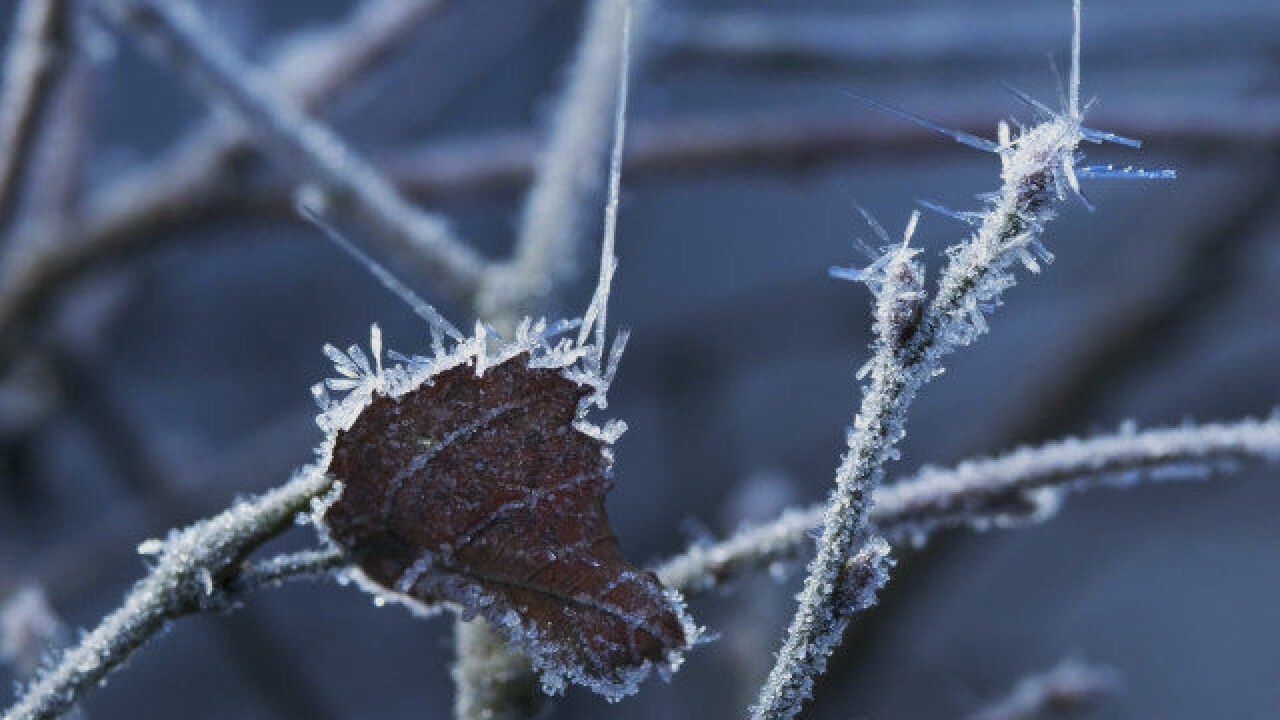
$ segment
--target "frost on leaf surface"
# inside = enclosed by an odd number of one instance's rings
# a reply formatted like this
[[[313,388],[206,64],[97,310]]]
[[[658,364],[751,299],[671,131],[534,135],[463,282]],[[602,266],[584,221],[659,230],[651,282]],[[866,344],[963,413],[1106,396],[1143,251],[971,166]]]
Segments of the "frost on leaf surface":
[[[413,293],[322,223],[321,213],[302,211],[422,316],[432,328],[432,357],[388,355],[401,364],[383,367],[381,334],[375,325],[371,338],[372,360],[359,348],[325,348],[339,376],[313,388],[327,437],[313,470],[332,477],[336,491],[315,509],[323,529],[355,565],[354,578],[381,599],[393,599],[423,612],[447,606],[466,617],[484,616],[531,658],[548,692],[560,692],[567,681],[583,684],[612,700],[636,691],[638,682],[654,667],[664,674],[675,669],[698,634],[677,593],[664,589],[655,574],[637,569],[624,558],[603,504],[612,481],[612,444],[626,427],[618,420],[595,425],[587,416],[593,407],[603,409],[627,337],[624,331],[606,342],[607,307],[616,260],[614,249],[626,107],[628,24],[624,19],[601,261],[596,291],[581,319],[551,325],[525,318],[507,343],[480,322],[467,338]],[[335,403],[328,391],[348,392]],[[576,328],[576,337],[560,337]]]
[[[673,668],[694,634],[677,597],[664,589],[654,574],[636,569],[623,556],[603,505],[612,477],[610,435],[581,422],[582,410],[598,388],[581,381],[553,350],[548,357],[536,342],[528,350],[484,360],[484,354],[453,358],[399,393],[374,390],[347,428],[337,428],[327,472],[343,486],[341,492],[322,516],[330,537],[347,552],[365,580],[380,593],[421,608],[452,607],[466,616],[482,615],[532,656],[549,690],[559,690],[567,679],[585,684],[613,699],[629,693],[650,667]]]

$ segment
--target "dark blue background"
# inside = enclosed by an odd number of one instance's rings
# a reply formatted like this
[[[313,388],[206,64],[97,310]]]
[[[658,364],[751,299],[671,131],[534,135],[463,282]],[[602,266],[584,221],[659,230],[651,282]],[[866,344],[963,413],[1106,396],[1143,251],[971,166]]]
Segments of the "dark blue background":
[[[849,201],[854,198],[896,230],[920,196],[967,209],[998,183],[996,159],[956,145],[905,156],[848,157],[802,169],[625,178],[613,319],[634,329],[609,408],[631,426],[620,442],[611,513],[624,545],[636,560],[658,558],[684,547],[699,526],[726,533],[742,518],[825,497],[856,400],[853,373],[867,355],[868,304],[865,289],[826,278],[827,266],[850,263],[854,237],[867,235]],[[73,394],[32,448],[37,501],[0,503],[0,580],[37,579],[69,623],[91,626],[144,570],[131,548],[140,540],[224,506],[234,495],[282,483],[318,439],[307,387],[329,370],[320,345],[362,341],[377,320],[396,349],[426,346],[421,322],[301,222],[229,222],[76,284],[52,320],[56,332],[72,334],[88,314],[110,313],[104,331],[80,342],[87,385],[119,407],[170,492],[142,503],[130,491],[129,452],[94,440],[91,392]],[[1096,717],[1280,718],[1280,488],[1274,468],[1254,467],[1226,480],[1074,496],[1055,521],[1028,530],[949,534],[903,563],[877,609],[856,624],[821,685],[811,717],[940,718],[964,714],[1026,674],[1073,654],[1116,667],[1126,679],[1123,695],[1098,707]],[[1145,425],[1263,415],[1280,403],[1280,208],[1242,213],[1241,205],[1262,188],[1280,197],[1280,133],[1191,153],[1168,138],[1141,151],[1097,150],[1096,158],[1179,168],[1176,184],[1099,183],[1087,188],[1097,213],[1069,203],[1045,237],[1058,260],[1040,276],[1022,278],[978,345],[957,355],[914,406],[899,472],[1135,419]],[[416,620],[348,588],[303,583],[253,597],[246,612],[186,620],[136,657],[86,704],[92,718],[445,718],[450,716],[450,620]],[[333,121],[355,146],[371,149],[541,124],[577,31],[580,3],[536,0],[454,3],[403,57],[341,105]],[[969,10],[976,27],[1009,11],[1061,30],[1052,46],[987,63],[895,63],[873,67],[761,68],[651,56],[634,89],[636,121],[713,110],[787,110],[883,119],[841,92],[851,89],[931,115],[986,110],[994,122],[1023,108],[998,85],[1006,80],[1046,98],[1053,91],[1043,53],[1065,54],[1070,30],[1067,1],[807,2],[803,6],[850,15],[924,17],[932,7]],[[1125,0],[1086,7],[1085,86],[1111,114],[1197,112],[1227,125],[1250,119],[1249,103],[1280,109],[1280,5],[1263,0],[1204,3]],[[754,695],[792,608],[790,582],[754,581],[693,608],[724,639],[696,651],[669,685],[652,679],[638,696],[613,707],[574,689],[552,717],[738,717]],[[125,45],[96,88],[93,175],[103,179],[164,147],[204,110],[182,84]],[[287,28],[341,15],[345,2],[222,2],[204,4],[250,53]],[[510,246],[519,196],[498,195],[438,205],[491,257]],[[1200,18],[1154,45],[1088,31],[1096,14],[1133,23],[1174,11]],[[959,238],[959,226],[930,215],[917,235],[936,274],[939,250]],[[588,301],[590,278],[565,288],[557,312],[576,315]],[[418,278],[407,278],[453,318],[469,319]],[[1258,18],[1242,28],[1219,19],[1230,10]]]

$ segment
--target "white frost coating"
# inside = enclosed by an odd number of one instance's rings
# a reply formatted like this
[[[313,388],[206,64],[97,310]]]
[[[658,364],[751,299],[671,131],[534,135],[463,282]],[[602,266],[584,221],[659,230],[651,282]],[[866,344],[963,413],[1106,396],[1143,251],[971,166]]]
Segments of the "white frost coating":
[[[609,187],[598,286],[582,319],[548,324],[546,320],[522,319],[508,341],[478,321],[469,337],[452,338],[448,347],[438,342],[432,355],[406,356],[387,351],[394,364],[386,365],[380,351],[381,335],[375,324],[371,340],[372,358],[356,345],[343,352],[331,345],[324,346],[338,376],[324,381],[327,390],[347,393],[336,401],[326,393],[315,392],[321,410],[316,423],[327,433],[310,473],[322,473],[329,465],[338,434],[350,428],[376,394],[396,399],[430,382],[441,372],[461,366],[473,367],[477,375],[523,354],[529,367],[558,370],[563,377],[591,391],[580,405],[573,425],[579,432],[602,441],[606,458],[612,460],[611,444],[625,431],[625,422],[611,420],[598,424],[589,417],[592,408],[605,408],[607,391],[618,365],[628,335],[622,331],[607,349],[607,306],[617,261],[614,250],[626,112],[628,57],[624,50],[619,69]],[[666,678],[681,665],[686,647],[671,651],[663,662],[616,669],[617,679],[607,680],[590,676],[572,661],[574,653],[549,641],[546,632],[503,605],[503,599],[444,573],[431,573],[433,557],[423,555],[395,589],[374,583],[358,567],[347,570],[348,578],[375,597],[378,604],[397,603],[426,616],[446,607],[465,619],[481,616],[497,627],[516,648],[529,655],[547,693],[559,693],[569,683],[582,684],[613,701],[637,691],[639,682],[655,669]],[[450,592],[430,594],[467,598],[466,603],[427,606],[409,594],[419,582],[450,587]],[[677,592],[667,591],[658,601],[675,610],[691,646],[702,634],[688,615]],[[314,507],[312,517],[324,538],[331,544],[322,516],[339,494],[335,492]],[[577,326],[577,337],[559,336]],[[624,48],[630,22],[624,16]],[[584,605],[596,605],[596,599],[578,598]],[[645,618],[633,617],[628,622],[643,624]],[[634,573],[622,580],[635,581]],[[618,608],[602,608],[617,614]]]
[[[1087,438],[1070,438],[1039,446],[1023,447],[999,456],[969,460],[951,468],[926,467],[916,474],[876,489],[870,519],[878,532],[896,542],[924,543],[935,531],[957,527],[985,530],[1043,521],[1051,517],[1066,494],[1101,487],[1127,488],[1138,482],[1201,479],[1235,469],[1236,461],[1259,460],[1280,463],[1280,416],[1264,420],[1249,418],[1233,422],[1158,428],[1142,431],[1127,426],[1117,433]],[[806,552],[823,517],[823,505],[800,509],[788,509],[772,522],[746,527],[720,542],[696,545],[654,568],[664,584],[689,596],[702,594],[743,575],[789,561]]]
[[[837,472],[835,488],[826,507],[816,556],[809,566],[799,605],[775,664],[750,715],[757,720],[789,720],[799,712],[848,619],[837,592],[851,551],[872,532],[867,523],[867,501],[883,477],[885,463],[898,458],[897,444],[905,434],[906,411],[922,386],[943,371],[941,359],[958,348],[970,344],[987,330],[986,316],[1000,304],[1002,292],[1016,282],[1010,269],[1019,262],[1037,271],[1036,253],[1045,258],[1039,236],[1054,213],[1054,200],[1065,200],[1068,190],[1080,196],[1075,169],[1079,143],[1111,139],[1083,127],[1079,100],[1080,2],[1073,4],[1072,65],[1067,99],[1061,112],[1015,135],[1006,123],[999,126],[998,143],[945,129],[903,111],[890,110],[972,147],[999,155],[1002,187],[990,197],[972,236],[948,249],[948,261],[933,299],[922,309],[919,283],[922,272],[905,247],[882,257],[883,273],[874,265],[858,276],[875,293],[875,340],[861,405],[848,438],[848,449]]]
[[[875,593],[887,581],[890,564],[888,544],[876,535],[869,522],[869,499],[882,478],[884,462],[896,458],[896,444],[907,402],[893,398],[905,363],[903,356],[921,319],[923,269],[909,243],[919,218],[913,212],[900,245],[889,244],[871,266],[857,273],[857,280],[867,285],[875,298],[873,356],[859,376],[869,372],[871,380],[847,440],[848,449],[836,474],[836,487],[823,513],[822,535],[799,598],[800,604],[774,665],[751,712],[753,718],[788,718],[795,715],[812,690],[813,678],[820,674],[852,615],[874,604]],[[864,211],[864,216],[883,241],[888,241],[887,233]],[[861,544],[862,562],[850,562],[851,550]]]
[[[21,698],[5,715],[4,720],[27,720],[56,717],[66,712],[85,691],[99,684],[134,651],[175,618],[202,610],[220,608],[235,600],[230,592],[209,592],[211,578],[220,577],[256,547],[288,526],[331,482],[321,474],[303,471],[287,484],[256,497],[241,500],[222,513],[171,533],[163,542],[150,573],[130,590],[123,604],[60,656],[26,688]]]

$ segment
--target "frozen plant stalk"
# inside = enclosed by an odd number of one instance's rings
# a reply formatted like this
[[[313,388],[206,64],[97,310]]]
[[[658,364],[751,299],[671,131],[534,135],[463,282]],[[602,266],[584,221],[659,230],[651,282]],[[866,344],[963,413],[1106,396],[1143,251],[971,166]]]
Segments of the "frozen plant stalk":
[[[862,372],[871,374],[824,515],[822,533],[782,649],[750,715],[759,720],[789,719],[799,712],[852,614],[874,602],[874,591],[886,580],[887,562],[865,578],[870,584],[851,590],[845,568],[854,549],[870,539],[867,501],[883,477],[885,463],[897,457],[896,445],[904,435],[907,409],[923,384],[942,371],[942,358],[987,331],[985,315],[999,305],[1002,292],[1016,283],[1011,269],[1019,260],[1034,272],[1040,268],[1035,255],[1046,261],[1051,257],[1039,242],[1044,226],[1054,216],[1054,201],[1079,193],[1080,177],[1171,177],[1173,173],[1078,167],[1078,146],[1083,141],[1138,145],[1135,141],[1084,127],[1080,103],[1080,0],[1073,4],[1074,29],[1068,95],[1059,113],[1033,102],[1043,121],[1014,136],[1007,122],[999,125],[998,142],[939,127],[914,116],[894,111],[971,147],[994,153],[1000,158],[1002,185],[980,214],[958,216],[977,227],[970,237],[947,250],[949,260],[932,301],[924,308],[920,279],[924,272],[905,243],[851,278],[867,283],[875,295],[875,339],[872,359]]]

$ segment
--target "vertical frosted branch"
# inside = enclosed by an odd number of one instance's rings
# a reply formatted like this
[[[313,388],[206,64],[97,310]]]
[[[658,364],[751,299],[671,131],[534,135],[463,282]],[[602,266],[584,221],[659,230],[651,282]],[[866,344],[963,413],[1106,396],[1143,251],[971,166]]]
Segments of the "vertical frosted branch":
[[[456,690],[453,714],[457,720],[513,720],[517,718],[533,717],[544,700],[528,658],[509,649],[506,643],[483,618],[468,621],[460,619],[455,623],[455,663],[451,671]]]
[[[869,522],[869,500],[882,479],[885,463],[897,454],[894,447],[903,434],[910,379],[902,359],[917,328],[922,304],[923,269],[908,244],[918,218],[913,214],[901,247],[889,247],[881,258],[857,276],[875,295],[873,357],[868,368],[871,378],[848,440],[848,449],[836,473],[836,485],[823,513],[822,535],[799,597],[799,606],[751,715],[755,718],[791,718],[812,692],[813,678],[820,674],[852,615],[873,604],[876,593],[887,580],[890,565],[888,545],[876,535]],[[848,562],[856,547],[862,562]]]
[[[845,561],[865,535],[865,501],[882,477],[884,464],[897,456],[896,445],[904,435],[907,409],[923,385],[942,371],[942,358],[987,332],[986,316],[1000,304],[1003,292],[1016,282],[1011,270],[1018,261],[1034,272],[1050,257],[1039,241],[1044,228],[1054,215],[1054,201],[1066,199],[1068,189],[1079,195],[1075,150],[1087,136],[1097,141],[1119,139],[1083,128],[1078,104],[1080,77],[1080,6],[1075,0],[1069,99],[1063,111],[1013,137],[1008,125],[1000,125],[998,143],[943,128],[904,112],[894,111],[927,128],[947,135],[965,145],[999,155],[1002,185],[976,219],[974,235],[948,249],[949,260],[930,305],[896,330],[895,345],[888,349],[882,321],[892,296],[885,281],[874,274],[867,278],[883,285],[871,287],[877,295],[877,343],[870,367],[871,377],[825,514],[816,557],[810,564],[797,611],[773,669],[751,714],[758,720],[788,720],[796,715],[811,693],[813,677],[822,672],[854,606],[842,606],[840,577]]]

